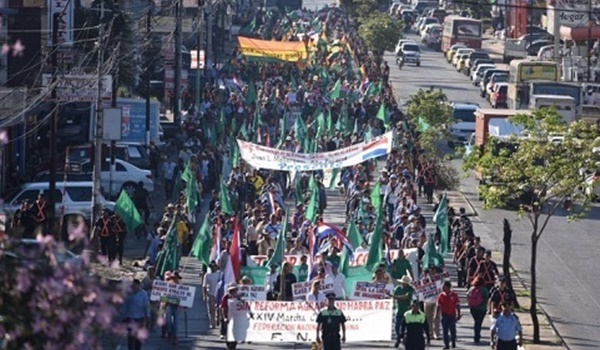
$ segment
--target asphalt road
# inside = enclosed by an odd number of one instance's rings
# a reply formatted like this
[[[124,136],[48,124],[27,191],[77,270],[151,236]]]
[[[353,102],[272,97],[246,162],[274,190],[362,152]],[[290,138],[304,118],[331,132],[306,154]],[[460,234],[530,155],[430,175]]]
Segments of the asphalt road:
[[[548,313],[556,328],[570,349],[587,349],[600,348],[600,294],[595,294],[600,288],[600,281],[597,270],[600,259],[597,254],[600,249],[600,207],[594,204],[587,218],[571,223],[567,222],[564,212],[558,212],[550,221],[539,243],[537,268],[538,274],[538,294],[543,307]],[[408,64],[400,71],[395,65],[393,52],[385,56],[391,67],[390,79],[394,86],[397,95],[403,103],[420,88],[441,88],[447,95],[449,101],[464,102],[476,102],[482,107],[489,107],[467,77],[459,73],[450,65],[446,63],[441,53],[432,51],[422,46],[423,50],[421,68]],[[466,178],[462,183],[462,190],[478,212],[475,230],[484,240],[501,249],[502,233],[502,221],[505,217],[511,222],[513,230],[513,252],[512,263],[522,277],[528,278],[530,259],[530,241],[531,225],[527,219],[518,220],[514,212],[503,210],[484,210],[481,202],[477,200],[476,184],[473,178]],[[455,161],[457,167],[461,166],[460,161]],[[417,40],[416,35],[408,36]]]

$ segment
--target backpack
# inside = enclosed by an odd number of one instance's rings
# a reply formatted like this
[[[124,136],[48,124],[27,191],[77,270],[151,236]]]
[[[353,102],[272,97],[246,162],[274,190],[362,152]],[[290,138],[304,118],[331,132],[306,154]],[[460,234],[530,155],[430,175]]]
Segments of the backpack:
[[[478,287],[470,290],[467,296],[468,307],[472,308],[479,307],[484,301],[482,287]]]

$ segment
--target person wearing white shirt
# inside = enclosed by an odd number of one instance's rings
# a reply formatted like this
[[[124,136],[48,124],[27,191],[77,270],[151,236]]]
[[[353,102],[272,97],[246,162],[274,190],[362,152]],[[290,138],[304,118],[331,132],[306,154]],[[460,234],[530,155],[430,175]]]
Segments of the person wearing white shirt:
[[[215,261],[211,261],[209,265],[210,269],[209,272],[204,275],[202,286],[203,286],[204,296],[204,300],[207,305],[209,319],[211,328],[216,328],[217,324],[218,324],[216,295],[219,282],[221,281],[222,273],[219,269]]]
[[[339,268],[337,264],[332,264],[332,273],[326,277],[326,281],[331,281],[333,285],[333,290],[336,296],[336,299],[340,300],[344,300],[346,296],[346,283],[345,276],[339,272]]]
[[[318,289],[320,289],[321,281],[317,280],[313,282],[312,286],[311,293],[306,296],[306,300],[307,302],[318,303],[319,305],[323,305],[327,301],[324,293],[323,293]]]
[[[278,265],[276,264],[271,264],[270,267],[270,271],[268,272],[267,273],[265,281],[265,290],[267,293],[267,300],[276,300],[276,292],[277,292],[274,287],[277,279],[278,274],[277,271]]]
[[[388,218],[389,222],[393,222],[393,215],[399,199],[400,198],[401,188],[400,184],[398,182],[398,178],[396,174],[390,175],[390,183],[386,187],[384,198],[384,202],[386,206]]]

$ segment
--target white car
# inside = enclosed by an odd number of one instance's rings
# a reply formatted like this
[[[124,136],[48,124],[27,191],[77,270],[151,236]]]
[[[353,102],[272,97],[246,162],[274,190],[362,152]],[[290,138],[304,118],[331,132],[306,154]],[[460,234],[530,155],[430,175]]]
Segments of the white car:
[[[471,77],[472,82],[473,80],[473,85],[477,86],[480,82],[482,78],[483,74],[486,70],[491,69],[496,67],[495,64],[479,64],[476,69],[472,70]]]
[[[419,27],[419,33],[421,36],[426,26],[430,24],[439,24],[439,19],[434,17],[425,17],[423,21],[421,23]]]
[[[112,198],[117,198],[121,190],[126,190],[131,196],[139,182],[143,182],[145,189],[149,192],[154,191],[154,185],[151,170],[141,169],[121,159],[116,159],[111,176],[110,160],[106,159],[102,164],[101,171],[101,186],[104,194]],[[73,181],[92,181],[93,165],[91,162],[87,161],[86,163],[82,164],[80,174],[67,174],[67,179]],[[44,171],[36,176],[36,181],[41,182],[48,181],[48,171]],[[64,176],[64,172],[57,172],[57,178],[61,180]]]
[[[398,53],[401,49],[403,44],[408,43],[412,43],[416,45],[418,44],[413,40],[411,39],[400,39],[397,44],[395,48],[395,54],[397,55]]]
[[[93,206],[92,202],[93,182],[89,181],[76,182],[67,181],[66,183],[62,181],[57,181],[54,196],[56,217],[80,216],[90,220]],[[37,199],[39,194],[44,195],[45,199],[48,200],[49,194],[49,182],[36,182],[24,184],[18,192],[10,199],[3,203],[2,208],[6,213],[8,217],[12,218],[21,205],[24,200],[28,200],[32,203]],[[102,205],[112,211],[114,208],[114,202],[109,202],[101,194],[100,201]]]
[[[475,50],[471,48],[461,48],[457,50],[453,57],[452,63],[454,67],[455,66],[456,66],[459,56],[461,56],[463,55],[471,52]]]

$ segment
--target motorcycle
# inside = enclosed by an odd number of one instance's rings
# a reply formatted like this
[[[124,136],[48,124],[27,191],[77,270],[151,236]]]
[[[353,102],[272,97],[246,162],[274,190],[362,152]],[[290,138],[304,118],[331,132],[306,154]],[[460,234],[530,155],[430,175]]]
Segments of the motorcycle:
[[[396,58],[396,62],[400,70],[401,70],[404,64],[404,58],[403,56],[399,56]]]

